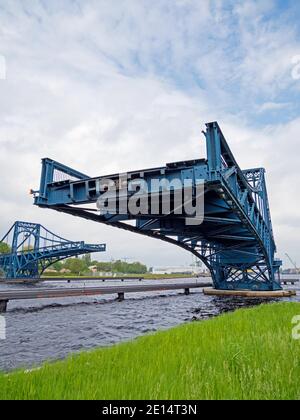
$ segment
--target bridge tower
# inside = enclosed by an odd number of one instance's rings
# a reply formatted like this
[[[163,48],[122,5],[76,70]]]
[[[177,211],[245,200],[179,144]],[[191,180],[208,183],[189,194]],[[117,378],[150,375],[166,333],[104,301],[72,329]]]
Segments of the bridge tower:
[[[79,242],[69,241],[59,236],[54,234],[39,224],[17,221],[13,225],[5,235],[0,242],[1,247],[0,252],[0,269],[7,279],[32,279],[39,278],[42,273],[51,265],[58,261],[71,257],[94,252],[103,252],[107,249],[105,244],[93,245],[95,244],[87,244],[82,241]]]

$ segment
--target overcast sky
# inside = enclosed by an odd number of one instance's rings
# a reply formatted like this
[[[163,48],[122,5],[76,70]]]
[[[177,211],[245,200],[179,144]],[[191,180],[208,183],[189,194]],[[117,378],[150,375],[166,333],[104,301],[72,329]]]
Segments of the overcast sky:
[[[150,266],[191,264],[192,258],[188,253],[164,243],[33,206],[29,188],[38,189],[41,157],[51,157],[92,176],[162,165],[167,162],[205,157],[205,143],[201,132],[206,122],[217,120],[242,168],[262,166],[266,168],[272,215],[279,257],[288,252],[300,265],[300,200],[297,188],[299,184],[300,120],[300,35],[300,8],[298,0],[267,0],[249,1],[211,0],[99,0],[93,1],[63,0],[0,0],[0,204],[1,208],[0,237],[15,220],[39,222],[66,238],[108,243],[108,250],[103,259],[128,257],[145,262]]]

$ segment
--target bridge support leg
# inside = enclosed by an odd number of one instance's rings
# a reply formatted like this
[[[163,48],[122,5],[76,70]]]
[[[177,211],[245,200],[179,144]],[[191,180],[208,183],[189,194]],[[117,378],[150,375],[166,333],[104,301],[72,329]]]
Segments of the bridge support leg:
[[[190,289],[189,288],[185,288],[184,291],[185,295],[188,295],[186,296],[190,295]]]
[[[124,292],[119,292],[118,295],[118,300],[119,302],[124,301],[125,297]]]
[[[5,313],[7,309],[7,306],[8,300],[1,300],[0,303],[0,313]]]

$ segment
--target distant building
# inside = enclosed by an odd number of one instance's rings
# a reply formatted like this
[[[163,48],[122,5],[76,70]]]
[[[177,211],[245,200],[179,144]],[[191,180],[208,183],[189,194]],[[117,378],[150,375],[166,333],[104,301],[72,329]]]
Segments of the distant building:
[[[153,274],[163,275],[182,274],[192,275],[196,275],[200,274],[203,270],[199,267],[193,266],[166,266],[164,267],[153,267]]]
[[[98,271],[98,270],[97,266],[93,265],[95,266],[90,266],[88,267],[91,272],[93,273],[97,273]]]

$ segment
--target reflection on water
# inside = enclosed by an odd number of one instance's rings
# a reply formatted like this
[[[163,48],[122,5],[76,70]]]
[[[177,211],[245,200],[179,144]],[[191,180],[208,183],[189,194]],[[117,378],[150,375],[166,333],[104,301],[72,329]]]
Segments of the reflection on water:
[[[49,299],[10,302],[8,311],[5,315],[7,327],[7,339],[0,342],[0,369],[5,371],[19,367],[31,367],[47,360],[56,360],[66,357],[69,353],[97,347],[112,345],[121,341],[132,339],[141,335],[172,327],[186,322],[203,320],[239,308],[268,303],[270,299],[246,299],[239,297],[216,297],[203,295],[200,289],[196,289],[189,296],[185,296],[182,291],[158,292],[139,294],[127,294],[124,302],[116,302],[114,295],[102,297],[66,298],[53,300]],[[32,287],[58,288],[63,287],[82,287],[84,283],[51,283],[39,285],[17,286],[12,285],[8,286],[0,285],[0,290],[7,289],[16,289]],[[88,282],[87,286],[97,286],[97,282]],[[117,281],[104,283],[111,285],[121,284]],[[299,300],[298,296],[284,300]],[[180,279],[174,283],[190,281]],[[287,287],[298,289],[297,285]]]

